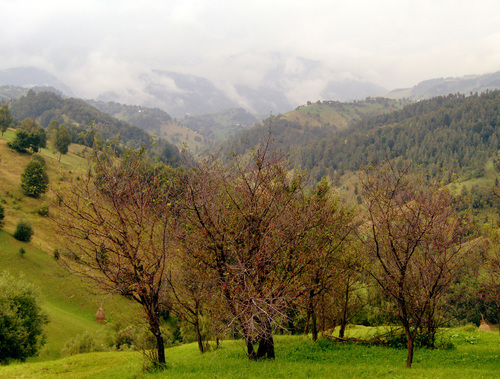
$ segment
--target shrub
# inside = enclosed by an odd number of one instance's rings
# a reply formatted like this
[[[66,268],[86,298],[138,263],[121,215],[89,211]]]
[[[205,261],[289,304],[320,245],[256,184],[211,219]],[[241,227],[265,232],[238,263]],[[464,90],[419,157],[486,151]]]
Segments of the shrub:
[[[43,216],[45,217],[49,215],[49,208],[47,205],[43,205],[33,210],[33,212],[39,215],[39,216]]]
[[[64,356],[76,355],[77,354],[93,352],[105,351],[109,350],[112,343],[111,339],[107,336],[99,336],[97,337],[92,335],[87,331],[82,334],[76,336],[72,338],[65,343],[65,347],[61,351],[61,355]]]
[[[26,251],[22,246],[19,251],[20,256],[23,257],[24,257],[25,253],[26,255]]]
[[[38,162],[44,167],[46,166],[46,162],[44,158],[39,154],[33,154],[31,158],[32,161],[36,161]]]
[[[39,350],[45,342],[42,332],[43,325],[48,323],[48,318],[38,304],[37,294],[34,287],[23,280],[23,278],[16,278],[7,273],[2,273],[0,276],[0,363],[5,364],[12,360],[18,360],[23,361],[29,357],[36,356]]]
[[[16,230],[13,236],[18,240],[24,242],[29,242],[34,232],[29,222],[22,220],[17,224],[17,226]]]
[[[136,332],[134,326],[129,326],[119,330],[116,335],[114,342],[115,347],[119,350],[135,349],[135,341],[137,337],[135,335]]]

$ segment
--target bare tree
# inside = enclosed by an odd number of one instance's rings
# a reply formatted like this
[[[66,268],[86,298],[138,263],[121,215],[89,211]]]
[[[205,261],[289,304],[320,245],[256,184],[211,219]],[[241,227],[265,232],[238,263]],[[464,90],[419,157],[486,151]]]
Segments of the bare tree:
[[[465,253],[462,244],[467,225],[454,212],[452,205],[452,197],[446,189],[440,189],[416,176],[411,174],[409,165],[399,169],[391,161],[383,165],[366,169],[360,180],[363,192],[368,221],[364,235],[367,253],[372,261],[369,272],[388,296],[394,300],[397,310],[397,316],[406,334],[408,353],[406,367],[411,367],[413,358],[414,342],[419,329],[428,317],[432,318],[439,299],[460,266],[460,257]]]
[[[207,275],[195,259],[181,249],[179,251],[171,265],[167,277],[169,302],[172,312],[176,315],[178,319],[191,325],[194,329],[200,353],[205,353],[205,342],[208,337],[214,336],[217,338],[219,325],[211,315],[221,309],[213,295],[213,289],[216,285],[217,281],[215,277]],[[204,326],[209,332],[201,333]]]
[[[156,340],[157,364],[165,365],[164,341],[160,326],[162,312],[165,308],[166,275],[170,256],[173,249],[172,229],[175,222],[174,184],[169,169],[163,166],[146,163],[142,153],[128,152],[120,159],[111,154],[106,154],[95,150],[91,160],[92,166],[86,174],[62,184],[60,189],[55,191],[59,212],[54,213],[53,220],[57,225],[59,234],[67,241],[68,250],[77,262],[70,266],[75,271],[94,281],[99,288],[112,293],[119,293],[128,296],[141,305],[149,324],[149,328]]]
[[[300,173],[289,172],[282,155],[269,151],[269,140],[249,156],[235,156],[231,165],[225,166],[214,159],[207,160],[194,167],[185,184],[186,194],[186,225],[183,237],[184,247],[188,254],[202,266],[206,275],[216,278],[216,287],[212,289],[214,295],[222,298],[220,314],[227,312],[231,317],[227,325],[237,327],[244,338],[249,358],[275,358],[273,328],[283,325],[289,305],[296,299],[301,287],[300,277],[310,262],[303,253],[302,244],[307,232],[321,226],[320,208],[313,206],[307,199],[304,182]],[[258,343],[258,351],[254,350],[254,343]]]
[[[322,309],[323,321],[327,318],[326,313],[330,315],[333,322],[336,311],[332,309],[332,305],[339,304],[328,294],[339,287],[339,283],[344,281],[347,269],[344,264],[349,254],[349,246],[351,242],[348,237],[357,225],[354,210],[340,204],[339,196],[334,194],[327,180],[322,180],[309,198],[309,206],[315,210],[316,222],[321,227],[313,228],[308,232],[303,240],[301,253],[309,262],[302,276],[302,292],[305,299],[306,317],[305,333],[311,328],[313,342],[318,339],[318,310]]]

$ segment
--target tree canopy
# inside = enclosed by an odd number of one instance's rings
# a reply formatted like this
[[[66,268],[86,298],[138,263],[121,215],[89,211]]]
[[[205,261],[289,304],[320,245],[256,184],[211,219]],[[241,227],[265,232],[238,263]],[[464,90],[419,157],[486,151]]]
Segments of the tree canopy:
[[[43,326],[48,322],[48,318],[41,308],[38,302],[38,297],[34,287],[26,282],[23,278],[17,278],[5,272],[0,273],[0,363],[7,363],[12,360],[18,360],[23,361],[30,357],[37,355],[39,350],[45,342],[43,334]]]
[[[7,129],[11,124],[13,120],[8,107],[7,104],[3,104],[0,108],[0,129],[2,136]]]
[[[48,175],[46,171],[45,165],[36,159],[32,159],[26,166],[24,171],[21,176],[21,186],[23,190],[26,195],[32,197],[37,198],[41,195],[47,191],[49,183],[49,179]]]

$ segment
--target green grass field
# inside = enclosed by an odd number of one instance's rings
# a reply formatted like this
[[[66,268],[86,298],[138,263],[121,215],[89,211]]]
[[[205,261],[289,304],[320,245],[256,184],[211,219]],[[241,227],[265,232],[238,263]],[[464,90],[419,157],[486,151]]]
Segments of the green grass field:
[[[477,331],[470,327],[445,330],[443,337],[455,345],[455,349],[416,349],[414,363],[411,369],[405,369],[406,350],[374,346],[365,346],[352,343],[335,343],[323,339],[314,344],[309,338],[302,336],[277,336],[275,340],[277,358],[272,361],[250,361],[246,358],[243,341],[225,341],[218,350],[199,355],[196,344],[187,344],[171,348],[166,350],[168,369],[162,372],[148,372],[143,369],[143,358],[139,352],[109,352],[82,354],[53,361],[38,362],[12,365],[0,368],[0,376],[4,378],[25,377],[49,377],[58,376],[80,378],[90,377],[109,378],[157,377],[174,378],[373,378],[491,378],[498,377],[500,373],[500,338],[498,333]],[[372,329],[366,328],[361,333],[366,333]]]

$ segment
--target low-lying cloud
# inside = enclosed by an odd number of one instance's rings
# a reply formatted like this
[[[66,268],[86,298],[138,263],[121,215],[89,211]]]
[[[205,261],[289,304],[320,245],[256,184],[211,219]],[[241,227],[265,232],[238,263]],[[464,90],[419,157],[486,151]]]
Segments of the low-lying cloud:
[[[387,0],[373,1],[332,1],[312,0],[307,3],[287,0],[242,2],[219,0],[182,0],[158,1],[110,0],[106,1],[88,0],[73,2],[58,0],[18,0],[3,2],[0,29],[0,69],[21,66],[35,66],[49,71],[71,87],[78,96],[94,98],[105,91],[140,94],[141,75],[156,70],[174,71],[208,78],[222,88],[236,82],[255,88],[274,79],[275,85],[289,88],[289,96],[295,101],[319,98],[323,82],[352,77],[388,88],[407,87],[429,78],[491,72],[500,70],[500,31],[500,3],[496,1],[471,2],[444,0],[409,2]]]

